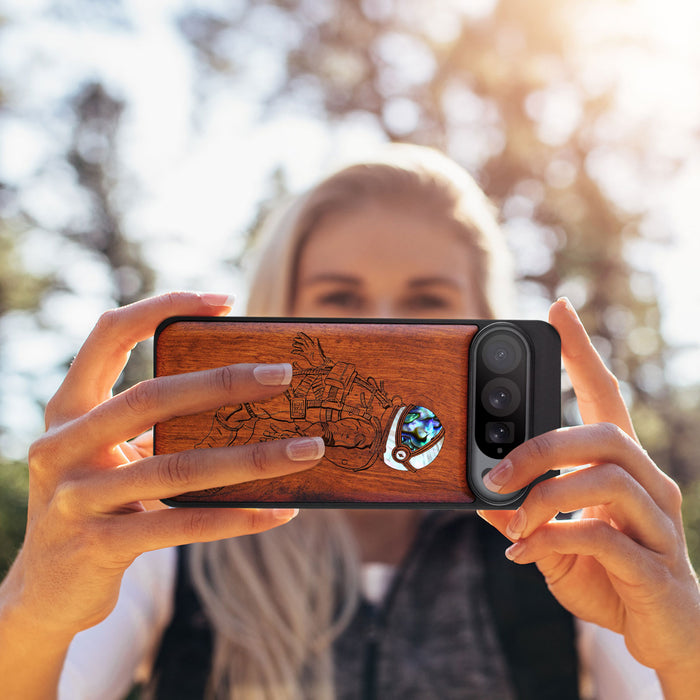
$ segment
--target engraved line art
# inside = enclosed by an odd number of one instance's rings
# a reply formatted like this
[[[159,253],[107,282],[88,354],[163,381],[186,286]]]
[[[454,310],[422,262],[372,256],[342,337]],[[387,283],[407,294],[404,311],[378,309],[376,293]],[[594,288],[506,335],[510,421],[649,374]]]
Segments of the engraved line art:
[[[262,403],[247,403],[221,407],[215,412],[208,434],[194,447],[230,446],[290,437],[307,436],[321,436],[326,446],[325,459],[340,468],[356,472],[370,469],[381,455],[385,465],[399,471],[415,473],[434,460],[444,443],[445,431],[437,416],[428,408],[404,403],[399,395],[389,396],[382,380],[360,374],[353,363],[332,360],[327,357],[319,340],[299,331],[293,339],[291,350],[294,372],[291,385],[284,394]]]

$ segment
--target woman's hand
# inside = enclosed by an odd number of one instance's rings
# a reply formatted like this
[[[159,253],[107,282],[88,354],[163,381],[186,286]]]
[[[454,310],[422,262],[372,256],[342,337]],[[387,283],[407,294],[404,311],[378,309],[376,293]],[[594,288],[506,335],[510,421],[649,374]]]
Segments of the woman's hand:
[[[194,450],[170,455],[152,456],[148,435],[129,441],[157,422],[225,405],[267,399],[284,391],[291,375],[289,365],[237,365],[201,372],[150,379],[112,397],[112,389],[135,343],[150,337],[161,320],[172,315],[216,315],[228,311],[224,296],[177,293],[153,298],[105,313],[81,349],[62,384],[46,409],[46,432],[29,450],[30,488],[27,529],[23,548],[1,589],[0,606],[40,628],[43,636],[67,637],[102,620],[116,604],[123,571],[143,551],[196,541],[205,541],[258,532],[286,522],[295,515],[294,509],[269,509],[153,508],[152,502],[185,492],[291,473],[313,466],[323,454],[323,443],[315,437],[244,446]]]
[[[575,615],[623,634],[631,654],[642,663],[657,670],[668,697],[684,697],[680,682],[694,693],[700,685],[700,589],[687,553],[681,517],[681,495],[678,486],[654,464],[637,440],[616,379],[605,367],[569,302],[561,299],[550,309],[550,321],[561,335],[563,360],[574,387],[584,425],[539,435],[516,448],[484,480],[490,489],[506,493],[516,491],[551,469],[577,468],[536,484],[517,511],[486,511],[479,513],[516,543],[507,549],[507,556],[519,564],[535,562],[545,578],[550,590],[565,607]],[[555,514],[582,509],[581,518],[568,521],[553,521]]]

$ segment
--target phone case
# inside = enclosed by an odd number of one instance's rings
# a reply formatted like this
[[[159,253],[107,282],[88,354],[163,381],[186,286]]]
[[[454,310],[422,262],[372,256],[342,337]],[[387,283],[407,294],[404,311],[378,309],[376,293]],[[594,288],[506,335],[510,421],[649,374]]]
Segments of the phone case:
[[[525,493],[485,500],[478,486],[484,473],[501,458],[487,460],[481,474],[470,470],[470,348],[476,336],[496,321],[421,321],[198,317],[175,317],[162,322],[155,337],[155,376],[160,376],[249,362],[291,362],[295,372],[286,393],[266,401],[226,406],[201,414],[174,418],[155,426],[154,446],[156,454],[219,446],[235,445],[303,435],[322,436],[327,447],[320,464],[297,474],[187,493],[164,502],[178,506],[240,506],[475,508],[515,507]],[[536,321],[511,322],[525,338],[530,366],[527,403],[534,409],[527,412],[526,437],[560,426],[560,361],[558,337],[550,325]]]

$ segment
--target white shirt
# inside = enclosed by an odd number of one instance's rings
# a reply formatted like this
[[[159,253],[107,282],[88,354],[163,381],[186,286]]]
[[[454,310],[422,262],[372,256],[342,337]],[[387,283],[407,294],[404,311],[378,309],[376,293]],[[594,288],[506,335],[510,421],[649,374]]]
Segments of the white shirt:
[[[163,633],[172,616],[177,562],[176,549],[166,549],[146,553],[137,558],[125,573],[118,601],[112,613],[101,623],[76,635],[69,650],[59,685],[59,700],[118,700],[124,697],[135,682],[147,677]],[[577,645],[582,668],[582,678],[593,687],[584,689],[585,696],[603,700],[663,700],[663,695],[655,672],[636,661],[629,653],[622,636],[593,624],[577,620]],[[372,602],[380,603],[389,587],[396,568],[382,564],[365,564],[362,573],[364,595]]]
[[[111,614],[101,623],[76,635],[69,649],[59,684],[58,700],[107,700],[124,698],[137,680],[146,677],[162,635],[172,615],[176,575],[177,557],[175,549],[163,549],[142,554],[133,562],[124,575],[117,604]]]

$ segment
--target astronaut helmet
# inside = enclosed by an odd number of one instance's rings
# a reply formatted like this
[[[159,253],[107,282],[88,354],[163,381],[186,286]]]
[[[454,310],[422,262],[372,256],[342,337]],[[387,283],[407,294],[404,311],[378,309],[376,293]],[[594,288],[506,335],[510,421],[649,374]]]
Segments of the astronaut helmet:
[[[387,436],[383,460],[386,465],[397,470],[415,472],[430,464],[437,456],[441,449],[444,442],[445,429],[433,411],[425,407],[416,405],[400,406],[395,413]]]

